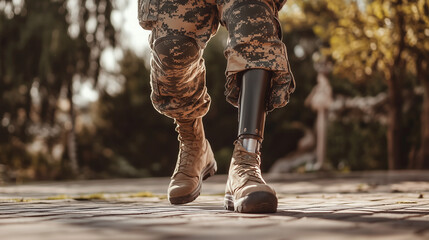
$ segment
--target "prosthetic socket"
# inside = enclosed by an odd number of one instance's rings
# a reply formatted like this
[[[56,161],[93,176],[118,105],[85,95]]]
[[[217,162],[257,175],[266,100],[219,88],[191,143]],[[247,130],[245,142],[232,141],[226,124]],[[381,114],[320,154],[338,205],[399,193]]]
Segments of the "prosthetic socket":
[[[243,142],[243,146],[247,151],[257,153],[259,152],[261,144],[263,140],[266,114],[265,108],[266,106],[265,102],[270,82],[270,74],[268,71],[260,69],[254,69],[245,71],[242,77],[239,106],[239,129],[238,136]]]

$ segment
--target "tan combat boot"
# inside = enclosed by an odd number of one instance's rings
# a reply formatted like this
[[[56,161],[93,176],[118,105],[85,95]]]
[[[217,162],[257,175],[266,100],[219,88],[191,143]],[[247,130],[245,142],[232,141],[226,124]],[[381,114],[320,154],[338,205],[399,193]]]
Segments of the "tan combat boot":
[[[272,213],[277,211],[277,199],[275,191],[269,186],[266,183],[262,177],[260,167],[261,159],[259,154],[249,152],[244,149],[240,141],[236,141],[232,159],[231,162],[226,189],[224,207],[228,210],[246,213]]]
[[[168,190],[168,198],[171,204],[183,204],[191,202],[197,198],[200,194],[202,181],[216,173],[217,167],[212,150],[209,143],[205,137],[202,120],[200,117],[194,120],[175,120],[177,125],[176,130],[179,134],[179,153],[176,165]]]

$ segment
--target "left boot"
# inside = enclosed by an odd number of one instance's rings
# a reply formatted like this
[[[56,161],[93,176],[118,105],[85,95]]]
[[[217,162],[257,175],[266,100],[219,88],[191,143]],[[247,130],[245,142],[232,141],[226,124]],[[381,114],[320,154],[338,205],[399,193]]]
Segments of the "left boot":
[[[260,165],[261,163],[260,153],[252,153],[244,149],[239,139],[234,143],[235,146],[231,162],[225,194],[224,205],[225,209],[243,213],[272,213],[276,212],[278,203],[275,190],[267,185],[261,175]]]
[[[168,188],[168,199],[171,204],[183,204],[191,202],[199,196],[201,191],[202,181],[215,174],[217,167],[213,153],[209,143],[205,137],[202,118],[191,120],[183,120],[175,119],[177,126],[176,130],[179,134],[179,152],[175,169]]]

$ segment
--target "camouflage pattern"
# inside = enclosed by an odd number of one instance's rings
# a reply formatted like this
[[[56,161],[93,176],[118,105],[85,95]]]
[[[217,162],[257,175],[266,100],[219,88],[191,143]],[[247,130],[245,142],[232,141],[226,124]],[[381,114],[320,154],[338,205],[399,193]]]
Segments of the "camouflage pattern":
[[[158,7],[159,1],[142,0],[138,0],[138,16],[139,22],[143,28],[147,30],[151,30],[155,21],[157,20]]]
[[[289,96],[295,88],[294,79],[290,69],[287,57],[286,47],[281,40],[282,36],[280,24],[277,18],[279,9],[286,1],[254,0],[239,1],[233,0],[224,0],[224,10],[221,16],[222,23],[227,27],[229,34],[228,44],[225,51],[225,55],[228,63],[226,73],[227,81],[225,94],[229,103],[237,107],[240,89],[239,82],[239,72],[248,69],[265,69],[273,72],[272,77],[270,93],[267,103],[267,112],[285,106],[289,100]]]
[[[289,99],[289,94],[295,89],[295,83],[288,62],[285,45],[281,42],[281,32],[280,25],[277,19],[278,11],[287,0],[179,0],[175,1],[159,0],[139,0],[139,20],[142,27],[152,31],[149,42],[152,50],[151,69],[152,103],[159,112],[169,117],[179,119],[191,119],[204,116],[208,111],[210,104],[210,98],[207,92],[205,81],[205,67],[202,55],[207,43],[216,32],[220,23],[229,30],[229,38],[225,53],[228,62],[226,72],[227,80],[225,92],[228,102],[238,107],[239,85],[239,73],[248,69],[265,69],[273,72],[271,88],[271,93],[267,102],[267,112],[286,105]]]

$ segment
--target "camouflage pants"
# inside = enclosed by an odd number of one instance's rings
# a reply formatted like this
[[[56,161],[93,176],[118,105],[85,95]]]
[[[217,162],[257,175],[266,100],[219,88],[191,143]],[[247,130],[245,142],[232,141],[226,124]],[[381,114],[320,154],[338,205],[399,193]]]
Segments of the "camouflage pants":
[[[205,76],[205,67],[202,55],[208,41],[215,35],[220,23],[228,29],[229,37],[225,53],[227,60],[225,94],[228,102],[237,107],[240,88],[238,84],[239,73],[249,69],[264,69],[272,72],[271,91],[267,103],[267,112],[286,105],[295,87],[295,83],[289,65],[285,46],[281,40],[281,29],[277,18],[279,10],[287,0],[139,0],[139,22],[144,29],[152,30],[149,41],[152,50],[151,67],[151,84],[152,90],[151,99],[154,106],[159,112],[171,118],[190,119],[204,116],[208,111],[210,104],[210,97],[207,92]]]

